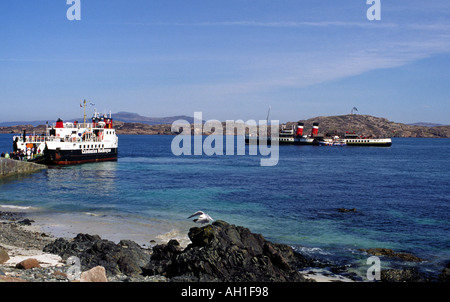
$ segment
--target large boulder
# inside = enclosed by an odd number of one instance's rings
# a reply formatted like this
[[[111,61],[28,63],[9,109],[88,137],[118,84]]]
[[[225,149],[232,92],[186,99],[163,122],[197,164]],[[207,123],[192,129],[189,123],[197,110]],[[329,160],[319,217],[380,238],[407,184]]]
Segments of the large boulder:
[[[105,268],[101,266],[97,266],[87,271],[81,273],[80,282],[108,282]]]
[[[39,268],[41,267],[38,260],[33,258],[28,258],[30,259],[26,259],[16,264],[16,268],[21,269],[27,270],[30,269],[35,268]]]
[[[192,242],[183,251],[174,239],[165,245],[158,245],[153,248],[153,254],[149,263],[144,269],[144,275],[155,275],[160,274],[177,281],[227,281],[231,282],[254,281],[307,281],[298,271],[301,267],[310,265],[309,261],[297,253],[290,247],[286,245],[272,243],[264,239],[263,235],[251,233],[249,229],[229,224],[224,221],[218,220],[212,224],[200,228],[198,227],[191,228],[188,235]]]
[[[126,274],[130,276],[142,274],[142,268],[147,264],[150,259],[150,251],[142,248],[135,242],[127,240],[123,240],[116,244],[114,242],[102,239],[97,235],[79,234],[72,240],[67,240],[63,238],[56,239],[53,243],[49,244],[44,248],[44,252],[57,254],[65,260],[72,256],[77,256],[80,260],[82,270],[88,270],[97,266],[101,266],[105,268],[108,275]]]

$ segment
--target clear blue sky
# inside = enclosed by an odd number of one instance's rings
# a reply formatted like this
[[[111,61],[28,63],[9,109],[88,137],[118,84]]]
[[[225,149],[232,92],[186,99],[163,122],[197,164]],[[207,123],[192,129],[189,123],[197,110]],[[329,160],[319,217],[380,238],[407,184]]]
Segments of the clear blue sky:
[[[381,0],[381,21],[369,21],[365,14],[370,7],[365,0],[338,1],[334,0],[180,0],[81,0],[81,21],[69,21],[65,15],[69,7],[64,0],[40,1],[34,0],[1,0],[0,5],[0,122],[21,120],[66,119],[81,116],[80,100],[86,99],[96,104],[98,110],[135,112],[145,116],[193,115],[194,111],[203,111],[203,119],[265,119],[268,107],[272,107],[270,118],[282,121],[294,121],[322,115],[348,114],[354,106],[359,113],[385,117],[393,121],[408,123],[422,121],[450,124],[450,0],[425,1],[421,0]]]

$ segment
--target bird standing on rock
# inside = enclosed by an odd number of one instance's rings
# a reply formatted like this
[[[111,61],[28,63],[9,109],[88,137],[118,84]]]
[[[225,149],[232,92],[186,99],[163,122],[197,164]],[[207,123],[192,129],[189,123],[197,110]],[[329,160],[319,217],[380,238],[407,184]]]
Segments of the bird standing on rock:
[[[200,216],[192,221],[203,224],[209,223],[215,220],[210,217],[210,216],[202,211],[198,211],[192,215],[188,217],[188,219],[196,216]]]

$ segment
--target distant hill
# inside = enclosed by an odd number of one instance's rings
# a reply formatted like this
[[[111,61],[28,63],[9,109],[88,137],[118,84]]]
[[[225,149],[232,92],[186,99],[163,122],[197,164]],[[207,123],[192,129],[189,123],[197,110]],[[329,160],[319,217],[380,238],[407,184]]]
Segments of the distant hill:
[[[195,118],[183,115],[179,116],[163,117],[148,117],[142,116],[136,113],[124,112],[119,112],[111,115],[115,121],[119,121],[127,123],[139,123],[151,125],[166,124],[171,124],[175,121],[179,119],[185,120],[192,124]],[[20,125],[30,125],[34,127],[44,125],[48,122],[50,125],[56,122],[56,119],[54,120],[20,121],[4,122],[0,122],[0,127],[12,127]],[[72,121],[76,120],[81,121],[84,119],[82,118],[73,118],[66,121]]]
[[[142,116],[136,113],[124,112],[119,112],[111,115],[115,121],[121,121],[127,123],[139,123],[151,125],[164,124],[171,124],[175,121],[180,119],[188,121],[190,123],[194,123],[194,118],[192,117],[181,115],[183,116],[161,117],[148,117]]]
[[[450,126],[437,126],[411,125],[392,122],[385,118],[376,117],[368,115],[348,114],[349,115],[331,116],[321,116],[303,120],[287,123],[288,126],[295,125],[299,122],[304,122],[304,134],[310,134],[313,123],[319,123],[319,133],[323,135],[343,135],[347,132],[354,132],[360,135],[366,136],[385,137],[415,137],[438,138],[450,138]],[[171,124],[176,120],[181,119],[186,120],[192,124],[194,118],[185,116],[180,116],[161,118],[154,118],[144,117],[134,113],[120,112],[112,115],[115,121],[114,126],[118,134],[145,134],[150,135],[175,134],[171,132]],[[22,125],[8,126],[0,126],[0,133],[21,133],[25,128],[28,134],[36,130],[36,133],[41,133],[45,130],[44,122],[40,127],[34,127],[33,125],[24,123]]]
[[[45,125],[47,121],[42,120],[38,120],[40,121],[20,121],[4,122],[0,122],[0,127],[13,127],[19,125],[28,125],[36,127],[37,126],[41,125]],[[55,122],[56,120],[52,121],[48,121],[51,124]]]
[[[368,115],[348,114],[349,115],[333,116],[322,116],[300,121],[304,123],[304,133],[309,133],[313,123],[315,122],[319,122],[319,132],[325,135],[327,134],[331,135],[335,134],[342,135],[348,132],[354,132],[361,135],[367,136],[372,135],[378,137],[435,137],[450,138],[450,126],[418,126],[392,122],[385,118],[381,118]]]

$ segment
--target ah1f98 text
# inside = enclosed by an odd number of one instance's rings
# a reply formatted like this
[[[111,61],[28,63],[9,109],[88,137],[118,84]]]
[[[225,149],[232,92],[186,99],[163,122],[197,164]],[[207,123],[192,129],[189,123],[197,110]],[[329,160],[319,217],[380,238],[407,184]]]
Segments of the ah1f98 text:
[[[227,289],[225,293],[224,294],[225,297],[257,297],[261,296],[266,297],[269,295],[269,291],[268,287],[255,287],[251,286],[249,287],[243,286],[240,286],[236,287],[227,287]]]

